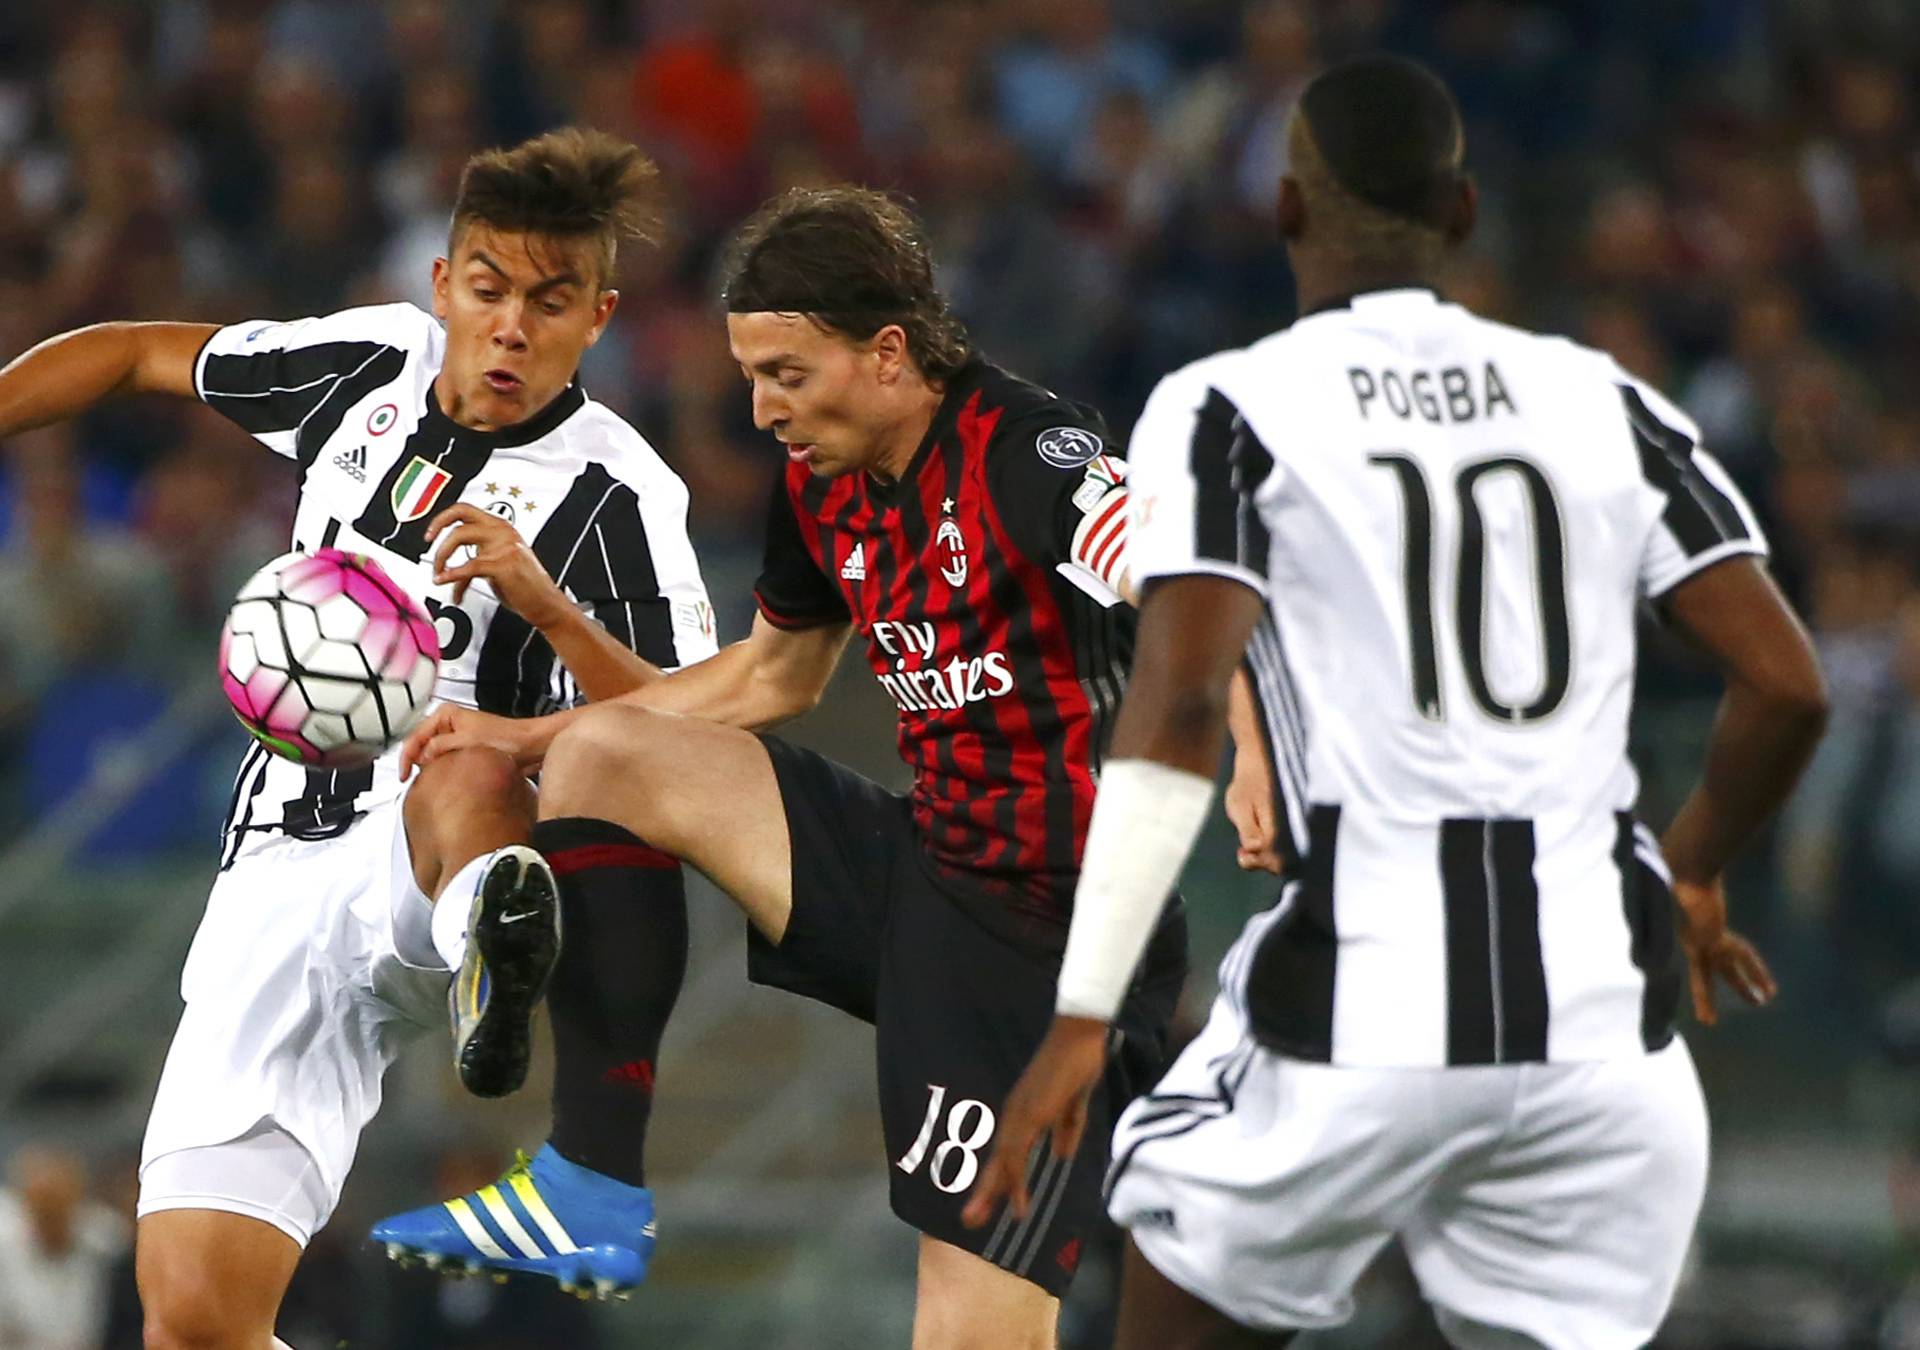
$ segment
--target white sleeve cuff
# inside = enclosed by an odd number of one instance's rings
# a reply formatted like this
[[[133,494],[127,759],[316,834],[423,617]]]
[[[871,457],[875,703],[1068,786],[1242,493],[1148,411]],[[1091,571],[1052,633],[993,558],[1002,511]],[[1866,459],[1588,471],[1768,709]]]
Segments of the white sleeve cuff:
[[[1060,1014],[1109,1021],[1117,1014],[1141,957],[1204,822],[1214,794],[1211,779],[1145,758],[1111,762],[1102,772],[1075,899],[1073,915],[1059,979],[1056,1009]]]

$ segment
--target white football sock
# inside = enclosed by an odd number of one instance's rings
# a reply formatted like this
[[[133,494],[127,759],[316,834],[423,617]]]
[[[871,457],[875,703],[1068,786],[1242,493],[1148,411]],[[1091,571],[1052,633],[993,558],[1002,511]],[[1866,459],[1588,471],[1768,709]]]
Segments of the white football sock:
[[[431,917],[431,934],[434,947],[450,970],[458,970],[466,953],[468,926],[473,899],[482,875],[497,854],[490,852],[468,860],[442,888]]]

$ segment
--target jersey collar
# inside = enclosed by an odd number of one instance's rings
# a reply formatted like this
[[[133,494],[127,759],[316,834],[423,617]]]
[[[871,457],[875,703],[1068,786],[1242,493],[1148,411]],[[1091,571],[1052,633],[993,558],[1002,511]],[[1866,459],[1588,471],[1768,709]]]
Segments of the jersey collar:
[[[1344,294],[1328,299],[1301,313],[1298,317],[1302,319],[1315,315],[1339,309],[1350,309],[1357,300],[1382,297],[1420,295],[1435,303],[1439,303],[1442,298],[1434,287],[1422,284],[1408,284],[1369,288]]]
[[[489,431],[483,431],[458,425],[441,410],[432,381],[428,383],[426,398],[426,421],[464,443],[494,449],[526,445],[547,436],[583,406],[586,398],[583,388],[577,378],[533,416],[519,423]]]

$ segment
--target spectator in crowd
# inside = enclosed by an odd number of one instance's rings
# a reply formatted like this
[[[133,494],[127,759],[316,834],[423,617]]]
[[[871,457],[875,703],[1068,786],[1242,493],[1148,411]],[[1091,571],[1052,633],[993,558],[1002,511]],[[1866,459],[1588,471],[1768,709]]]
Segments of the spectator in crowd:
[[[138,672],[152,669],[156,654],[169,651],[177,627],[164,573],[152,552],[129,531],[90,524],[85,516],[80,473],[70,452],[50,452],[47,440],[72,435],[68,428],[49,428],[17,439],[10,466],[14,503],[13,520],[0,560],[0,720],[23,717],[56,680],[73,670]]]
[[[1090,124],[1103,101],[1115,94],[1127,91],[1156,107],[1169,84],[1171,72],[1160,50],[1140,35],[1121,29],[1115,21],[1110,0],[1054,0],[1022,12],[1031,17],[1032,28],[1002,50],[994,65],[1001,121],[1044,172],[1061,170],[1080,129]]]
[[[0,1350],[100,1350],[106,1317],[108,1281],[117,1260],[130,1244],[131,1226],[107,1206],[88,1197],[85,1166],[72,1152],[52,1147],[27,1146],[14,1153],[7,1168],[8,1188],[0,1191]]]

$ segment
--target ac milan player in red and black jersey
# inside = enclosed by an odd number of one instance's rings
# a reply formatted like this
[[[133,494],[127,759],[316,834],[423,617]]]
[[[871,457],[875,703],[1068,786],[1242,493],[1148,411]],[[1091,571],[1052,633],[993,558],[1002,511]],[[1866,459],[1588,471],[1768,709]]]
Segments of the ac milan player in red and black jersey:
[[[899,753],[914,773],[909,816],[929,873],[988,927],[1023,946],[1058,951],[1089,815],[1105,728],[1130,660],[1134,615],[1111,586],[1126,558],[1125,462],[1107,454],[1101,418],[969,355],[948,375],[932,420],[896,478],[883,479],[871,472],[835,474],[822,446],[788,441],[791,462],[773,497],[757,600],[765,621],[787,631],[853,624],[867,637],[871,668],[899,709]],[[735,351],[774,382],[808,320],[758,312],[735,319]]]
[[[1106,730],[1131,652],[1125,466],[1097,414],[996,368],[972,351],[938,291],[919,223],[883,194],[839,188],[789,192],[745,225],[726,266],[729,342],[751,387],[755,422],[784,443],[789,463],[773,492],[757,620],[748,639],[608,704],[515,723],[452,708],[427,721],[408,746],[417,763],[475,742],[502,747],[542,773],[540,846],[560,878],[569,952],[556,973],[555,1151],[611,1186],[639,1186],[646,1099],[620,1067],[652,1058],[678,982],[635,981],[624,951],[643,942],[648,878],[678,858],[707,874],[748,912],[750,977],[833,1004],[876,1025],[879,1088],[894,1211],[922,1233],[915,1346],[1052,1347],[1058,1302],[1098,1208],[1112,1118],[1156,1069],[1185,968],[1184,917],[1172,906],[1116,1027],[1109,1072],[1076,1155],[1031,1159],[1032,1212],[967,1230],[959,1211],[994,1138],[994,1110],[1046,1030]],[[904,798],[774,736],[751,734],[813,707],[853,630],[899,711],[899,747],[915,778]],[[574,1244],[597,1242],[586,1203],[576,1217],[543,1196]],[[1259,821],[1242,819],[1243,863],[1264,844]],[[558,1013],[585,1000],[600,1011],[599,1024]],[[483,1191],[456,1217],[480,1223]]]

